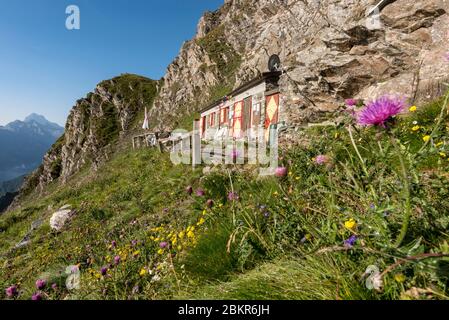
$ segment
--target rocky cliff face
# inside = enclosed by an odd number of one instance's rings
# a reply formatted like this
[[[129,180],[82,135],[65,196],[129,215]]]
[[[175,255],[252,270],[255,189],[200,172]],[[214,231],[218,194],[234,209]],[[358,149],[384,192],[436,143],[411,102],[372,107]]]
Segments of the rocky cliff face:
[[[312,121],[318,121],[326,116],[326,112],[334,110],[346,97],[370,98],[388,92],[404,94],[413,100],[441,94],[442,84],[449,75],[449,67],[443,56],[449,49],[449,0],[399,0],[393,1],[381,10],[380,19],[366,18],[368,10],[381,0],[339,0],[311,1],[283,0],[226,0],[222,8],[213,13],[208,13],[200,20],[196,37],[183,45],[178,57],[168,68],[164,83],[156,103],[161,126],[171,126],[174,122],[166,121],[163,114],[179,110],[191,112],[200,108],[208,102],[225,94],[228,89],[235,87],[262,72],[267,71],[267,62],[270,54],[278,54],[283,62],[284,74],[281,80],[283,96],[283,119],[293,127]]]
[[[283,73],[280,83],[283,96],[281,120],[285,120],[292,132],[304,124],[323,120],[348,97],[370,98],[385,93],[400,93],[414,100],[436,96],[442,93],[442,85],[449,77],[449,64],[443,57],[449,50],[449,0],[392,0],[382,9],[379,19],[367,18],[367,12],[381,0],[226,0],[223,6],[215,12],[206,13],[199,22],[197,34],[193,39],[184,43],[177,58],[169,66],[162,82],[158,83],[135,76],[125,76],[101,83],[92,94],[78,101],[68,118],[65,135],[45,157],[43,165],[26,186],[38,185],[43,186],[57,177],[68,178],[86,163],[90,162],[95,167],[104,159],[106,146],[125,133],[138,112],[142,112],[144,105],[149,107],[153,126],[170,129],[177,127],[181,116],[191,115],[213,100],[223,97],[227,92],[265,71],[270,54],[279,54],[283,64]]]
[[[85,98],[78,100],[68,116],[64,135],[56,142],[45,156],[42,165],[26,181],[22,191],[31,190],[38,186],[42,188],[50,182],[58,178],[63,182],[86,164],[90,164],[94,169],[107,158],[109,152],[116,141],[134,127],[138,115],[143,116],[144,107],[150,108],[157,91],[157,82],[140,76],[126,74],[110,80],[104,81],[97,85],[94,91],[88,94]]]

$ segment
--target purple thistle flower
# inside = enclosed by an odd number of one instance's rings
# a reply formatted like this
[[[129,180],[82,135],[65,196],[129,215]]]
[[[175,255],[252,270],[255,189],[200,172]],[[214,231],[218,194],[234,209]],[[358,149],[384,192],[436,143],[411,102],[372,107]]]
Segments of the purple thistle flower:
[[[315,163],[319,165],[323,165],[327,163],[329,160],[329,158],[325,155],[318,155],[315,159]]]
[[[193,187],[192,186],[188,186],[186,189],[187,194],[190,195],[193,193]]]
[[[104,276],[107,274],[108,270],[108,268],[106,267],[102,267],[100,271],[100,273],[103,277]]]
[[[54,282],[51,286],[51,287],[55,292],[58,288],[58,285],[55,283]]]
[[[199,189],[196,191],[196,195],[200,197],[203,197],[205,195],[205,191],[203,189]]]
[[[138,241],[136,240],[132,240],[131,243],[131,244],[134,248],[138,243]]]
[[[229,192],[228,195],[228,199],[231,201],[235,201],[239,200],[239,195],[235,192]]]
[[[352,106],[356,106],[357,104],[357,100],[355,99],[350,98],[352,99],[346,99],[345,102],[346,105],[352,107]]]
[[[168,243],[166,242],[161,242],[159,246],[160,246],[161,249],[163,249],[167,247],[168,245]]]
[[[46,281],[42,279],[38,279],[35,284],[37,289],[39,290],[43,290],[44,289],[46,285]]]
[[[117,243],[114,239],[111,243],[111,247],[114,248],[116,248],[117,244]]]
[[[119,264],[121,260],[120,255],[119,257],[118,255],[114,257],[114,264],[117,265]]]
[[[42,296],[41,293],[38,292],[32,295],[32,300],[35,301],[40,301],[42,300]]]
[[[355,244],[358,238],[356,237],[358,236],[352,235],[351,237],[344,241],[344,246],[348,248],[352,248]]]
[[[5,292],[8,298],[12,298],[16,296],[17,294],[18,296],[18,291],[17,286],[14,285],[9,287],[5,290]]]
[[[371,102],[363,109],[359,112],[358,117],[358,124],[364,126],[378,126],[385,127],[385,123],[391,119],[394,116],[398,114],[403,110],[405,106],[405,102],[403,98],[396,97],[392,96],[385,95]]]

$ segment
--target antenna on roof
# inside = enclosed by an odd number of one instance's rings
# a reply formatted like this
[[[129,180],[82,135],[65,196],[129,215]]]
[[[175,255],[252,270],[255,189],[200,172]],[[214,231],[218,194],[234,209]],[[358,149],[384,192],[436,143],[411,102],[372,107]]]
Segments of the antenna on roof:
[[[268,68],[270,72],[280,71],[282,70],[281,65],[281,61],[278,55],[274,54],[269,58],[268,67]]]
[[[368,17],[377,12],[378,13],[388,5],[394,2],[396,2],[396,0],[380,0],[377,5],[371,8],[366,15],[366,17]]]

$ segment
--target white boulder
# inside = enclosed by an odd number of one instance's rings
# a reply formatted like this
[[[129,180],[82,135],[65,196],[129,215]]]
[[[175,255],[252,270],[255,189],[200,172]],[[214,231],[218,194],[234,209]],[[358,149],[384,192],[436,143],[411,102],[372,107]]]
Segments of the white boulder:
[[[60,232],[66,224],[68,222],[69,222],[73,215],[73,211],[67,206],[65,206],[58,211],[54,213],[50,219],[50,226],[52,230]]]

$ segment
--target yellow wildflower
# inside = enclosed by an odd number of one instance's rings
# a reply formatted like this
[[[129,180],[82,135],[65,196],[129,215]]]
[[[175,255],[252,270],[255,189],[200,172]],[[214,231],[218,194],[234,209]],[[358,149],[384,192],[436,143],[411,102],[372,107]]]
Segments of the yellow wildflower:
[[[190,238],[194,238],[195,235],[194,235],[193,231],[189,231],[187,234],[188,237]]]
[[[356,223],[356,221],[355,220],[351,218],[350,220],[349,218],[349,220],[344,223],[346,224],[344,224],[346,228],[352,230],[354,227],[355,229]]]
[[[145,276],[147,274],[147,270],[144,268],[142,268],[139,273],[140,276]]]
[[[442,158],[446,158],[447,155],[445,154],[447,153],[441,152],[439,154]]]
[[[178,237],[179,235],[180,240],[181,239],[185,236],[185,232],[184,231],[180,231],[182,232],[179,232]]]
[[[159,249],[157,253],[161,255],[164,253],[164,249],[160,248],[162,249]]]
[[[300,179],[300,177],[296,177],[295,180],[299,181]]]
[[[177,248],[179,252],[180,251],[182,250],[182,246],[180,245],[179,244]]]
[[[135,252],[134,250],[133,256],[138,256],[140,254],[140,250],[136,250]]]
[[[417,125],[413,127],[412,130],[413,131],[415,132],[419,130],[421,128],[419,127],[421,126]]]
[[[423,141],[426,142],[430,141],[431,137],[429,135],[425,135],[423,138]]]
[[[405,282],[406,278],[404,274],[400,273],[396,274],[395,274],[394,278],[398,283],[402,283]]]
[[[410,112],[416,112],[417,111],[417,107],[415,106],[411,106],[409,109]]]
[[[173,238],[172,239],[172,245],[174,246],[177,242],[177,238],[175,237]]]
[[[436,147],[439,147],[443,145],[445,143],[441,142],[438,142],[436,145]]]
[[[205,215],[207,214],[207,210],[203,210],[202,214]]]
[[[205,223],[205,219],[202,217],[201,217],[197,224],[199,226]]]
[[[305,237],[306,240],[311,240],[312,236],[310,234],[306,234]]]

